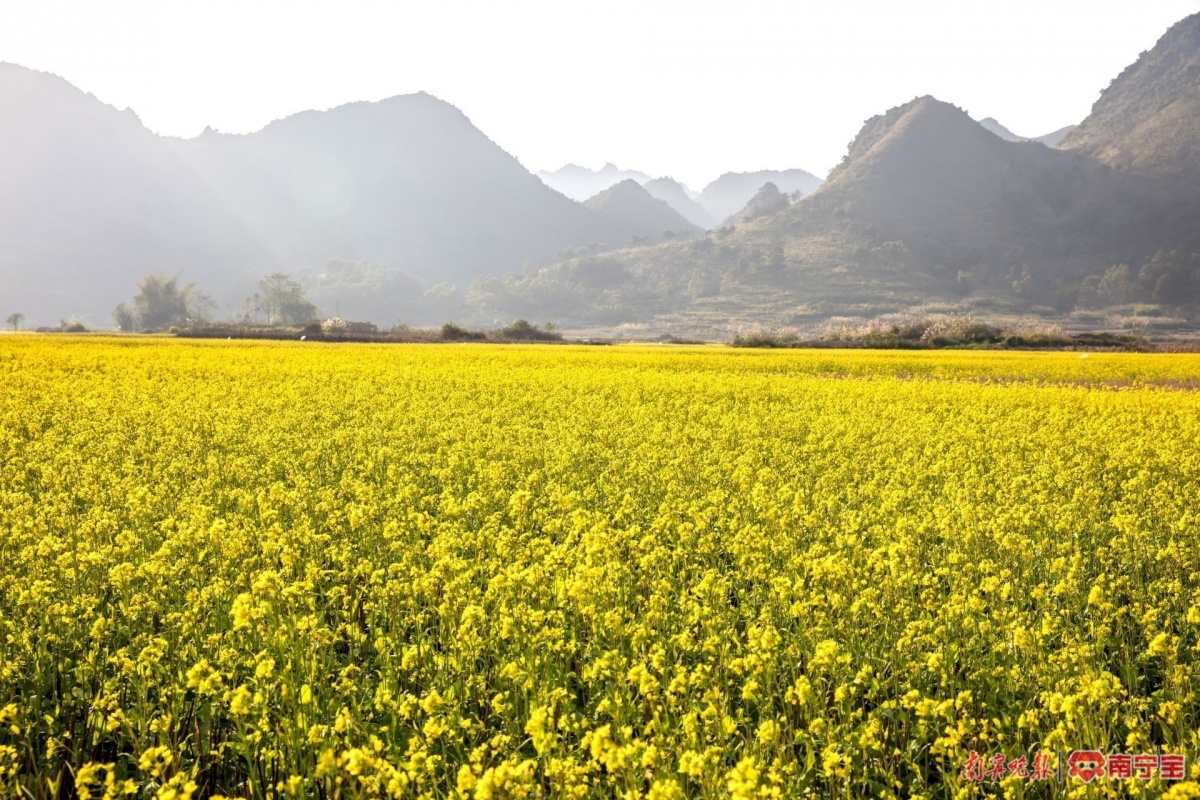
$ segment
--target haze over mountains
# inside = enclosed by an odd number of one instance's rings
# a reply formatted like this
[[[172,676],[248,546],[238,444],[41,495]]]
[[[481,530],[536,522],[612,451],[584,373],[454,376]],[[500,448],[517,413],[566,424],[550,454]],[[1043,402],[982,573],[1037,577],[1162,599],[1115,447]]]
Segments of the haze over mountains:
[[[979,121],[980,125],[994,134],[1007,141],[1032,141],[1042,143],[1049,147],[1056,147],[1076,126],[1072,125],[1061,128],[1050,133],[1035,137],[1023,137],[1014,133],[994,118],[988,117]]]
[[[550,187],[571,198],[581,202],[586,200],[624,180],[633,180],[642,185],[650,180],[650,175],[633,170],[624,170],[609,162],[597,171],[573,164],[568,164],[555,171],[538,171],[537,176]]]
[[[632,231],[637,243],[689,237],[699,232],[699,228],[689,222],[666,202],[651,195],[647,190],[632,179],[626,179],[599,193],[585,202],[586,207],[597,211],[625,230]]]
[[[1182,20],[1105,90],[1089,116],[1053,149],[1035,141],[1009,141],[985,128],[956,107],[931,97],[918,98],[867,121],[842,160],[818,191],[773,213],[742,218],[733,230],[721,229],[698,241],[575,259],[502,283],[486,282],[477,301],[499,318],[512,314],[565,317],[576,325],[652,324],[676,331],[716,331],[731,321],[778,325],[803,324],[837,315],[872,316],[924,306],[988,313],[1030,313],[1060,319],[1102,308],[1143,308],[1142,314],[1195,318],[1200,300],[1200,71],[1200,14]],[[603,285],[588,284],[588,275],[606,275]]]
[[[170,139],[149,132],[132,112],[115,110],[57,77],[5,64],[0,74],[0,301],[44,324],[76,313],[101,326],[144,274],[161,271],[196,282],[232,315],[259,278],[275,270],[297,275],[324,312],[377,321],[501,323],[520,317],[592,329],[622,325],[720,336],[732,326],[805,324],[839,315],[870,316],[920,307],[1065,319],[1109,309],[1174,319],[1200,317],[1200,14],[1180,21],[1109,86],[1079,126],[1035,139],[1020,138],[992,118],[977,122],[949,102],[922,96],[868,120],[825,182],[801,169],[725,174],[698,193],[673,180],[607,166],[597,172],[576,166],[533,176],[449,104],[423,93],[293,115],[252,134]]]
[[[373,272],[403,272],[406,295],[394,300],[412,309],[411,291],[448,283],[463,289],[473,276],[546,263],[563,248],[590,245],[596,250],[632,245],[634,238],[659,240],[664,230],[651,221],[591,209],[550,189],[479,131],[454,107],[425,93],[294,115],[247,136],[207,132],[192,140],[163,138],[147,130],[132,112],[115,110],[57,77],[6,63],[0,66],[0,260],[6,303],[18,306],[32,324],[78,314],[93,324],[106,324],[115,304],[130,297],[139,278],[150,272],[180,273],[229,309],[236,308],[261,277],[275,271],[314,273],[331,259],[374,262]],[[354,298],[380,290],[375,280],[365,287],[342,286],[354,314]],[[674,213],[667,218],[671,228],[690,227]]]
[[[669,177],[662,177],[642,184],[644,189],[652,196],[665,202],[692,224],[703,229],[713,228],[716,222],[712,216],[696,199],[697,195],[681,183]]]
[[[670,177],[663,177],[652,180],[645,173],[621,169],[610,163],[598,170],[590,170],[571,163],[553,172],[542,171],[537,174],[546,184],[569,197],[583,201],[622,181],[632,180],[645,186],[652,195],[666,202],[695,226],[710,229],[741,210],[766,183],[772,183],[785,194],[798,196],[810,194],[821,185],[821,179],[801,169],[763,170],[752,172],[726,172],[697,192]]]

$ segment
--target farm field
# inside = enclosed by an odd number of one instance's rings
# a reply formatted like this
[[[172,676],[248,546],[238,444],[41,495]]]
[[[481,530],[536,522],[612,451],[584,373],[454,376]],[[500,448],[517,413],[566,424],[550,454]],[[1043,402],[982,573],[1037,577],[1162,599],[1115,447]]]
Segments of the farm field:
[[[0,797],[646,797],[789,797],[1162,796],[1161,779],[1037,785],[1015,775],[979,784],[961,774],[972,750],[1033,759],[1038,751],[1169,752],[1200,755],[1200,355],[972,352],[750,351],[720,348],[304,344],[16,335],[0,337]],[[1200,786],[1174,782],[1171,796],[1200,797]]]

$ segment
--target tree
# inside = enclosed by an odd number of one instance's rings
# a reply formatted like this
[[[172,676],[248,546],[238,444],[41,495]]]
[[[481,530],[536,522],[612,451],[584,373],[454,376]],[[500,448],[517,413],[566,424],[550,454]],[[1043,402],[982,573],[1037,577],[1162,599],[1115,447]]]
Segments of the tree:
[[[12,313],[6,319],[6,324],[10,325],[14,331],[19,331],[21,322],[24,320],[24,314],[20,313]]]
[[[1097,293],[1100,298],[1112,305],[1120,305],[1133,301],[1136,288],[1131,270],[1125,263],[1108,268],[1097,286]]]
[[[113,312],[113,317],[119,329],[124,332],[134,332],[137,328],[137,319],[133,310],[126,303],[120,303]]]
[[[138,285],[138,293],[134,298],[132,307],[124,303],[117,306],[113,313],[114,320],[122,331],[149,330],[158,330],[207,318],[210,311],[215,305],[211,298],[196,290],[194,282],[180,287],[177,276],[167,277],[162,273],[146,275]]]
[[[1159,250],[1152,258],[1145,263],[1139,273],[1139,278],[1144,290],[1155,302],[1171,305],[1185,305],[1194,299],[1195,282],[1186,257],[1182,253]]]
[[[1080,308],[1096,308],[1102,303],[1099,294],[1099,285],[1102,279],[1101,276],[1093,274],[1085,277],[1080,286],[1077,296],[1077,306]]]
[[[300,284],[284,273],[274,273],[259,281],[259,291],[251,298],[247,300],[248,307],[252,307],[255,312],[263,314],[266,325],[295,325],[315,319],[317,315],[317,309],[307,298]]]

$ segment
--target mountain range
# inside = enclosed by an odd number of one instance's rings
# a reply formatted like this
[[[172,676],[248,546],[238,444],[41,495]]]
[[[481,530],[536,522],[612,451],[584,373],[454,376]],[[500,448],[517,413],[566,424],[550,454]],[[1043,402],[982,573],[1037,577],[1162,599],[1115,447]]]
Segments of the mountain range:
[[[130,297],[143,275],[160,271],[194,281],[232,314],[264,275],[279,271],[317,276],[328,261],[372,263],[370,274],[393,273],[394,304],[419,311],[423,294],[435,286],[456,286],[459,294],[474,276],[548,264],[563,250],[585,245],[597,252],[660,238],[664,230],[692,228],[674,213],[647,220],[578,203],[549,188],[479,131],[458,109],[425,93],[296,114],[245,136],[206,131],[194,139],[166,138],[148,131],[133,112],[116,110],[53,75],[0,63],[0,297],[35,325],[78,314],[92,324],[108,325],[115,304]],[[340,310],[349,315],[364,313],[357,300],[368,296],[377,308],[381,283],[346,285],[350,271],[334,282],[347,301]]]
[[[641,185],[651,180],[650,175],[633,170],[624,170],[611,163],[607,163],[600,169],[594,170],[574,164],[568,164],[554,171],[540,171],[536,174],[546,184],[567,197],[582,202],[625,180],[633,180]]]
[[[767,214],[747,214],[695,241],[576,258],[524,275],[472,285],[473,302],[495,318],[517,315],[559,319],[578,328],[629,325],[711,335],[734,324],[803,325],[835,316],[873,317],[920,308],[990,314],[1032,314],[1055,320],[1095,319],[1101,311],[1174,320],[1200,317],[1200,13],[1180,21],[1104,90],[1087,118],[1052,147],[983,126],[954,105],[923,96],[868,120],[819,190]],[[592,273],[606,276],[601,286],[588,281]]]
[[[806,325],[837,316],[868,317],[920,308],[1070,320],[1123,316],[1180,320],[1200,316],[1200,13],[1180,21],[1108,85],[1080,125],[1032,139],[1017,136],[992,118],[977,122],[956,106],[925,95],[869,119],[824,182],[803,170],[727,173],[696,193],[677,181],[613,167],[531,174],[449,104],[423,93],[296,114],[249,135],[207,132],[191,140],[161,137],[146,129],[132,111],[113,108],[52,75],[0,63],[0,301],[36,325],[77,313],[101,326],[147,272],[181,273],[233,315],[261,277],[281,270],[297,277],[323,311],[381,323],[459,321],[482,325],[522,317],[582,329],[628,326],[713,336],[743,324]]]
[[[772,183],[785,194],[798,197],[815,191],[822,183],[821,179],[802,169],[726,172],[697,192],[669,176],[651,180],[645,173],[621,169],[610,163],[595,171],[571,163],[553,172],[542,171],[537,174],[548,186],[573,199],[583,201],[623,181],[631,180],[644,186],[651,195],[664,201],[695,226],[705,229],[711,229],[720,225],[722,221],[743,209],[766,183]]]

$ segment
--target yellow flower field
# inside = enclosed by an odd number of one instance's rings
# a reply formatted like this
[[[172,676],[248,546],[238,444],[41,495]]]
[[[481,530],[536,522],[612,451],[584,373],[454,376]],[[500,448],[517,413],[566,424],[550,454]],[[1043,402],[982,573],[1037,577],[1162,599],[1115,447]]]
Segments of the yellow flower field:
[[[0,797],[163,797],[784,797],[1159,796],[1161,781],[1083,785],[973,784],[959,774],[970,750],[1031,756],[1038,750],[1169,751],[1200,752],[1200,357],[1061,353],[733,351],[725,348],[327,345],[13,335],[0,341]]]

